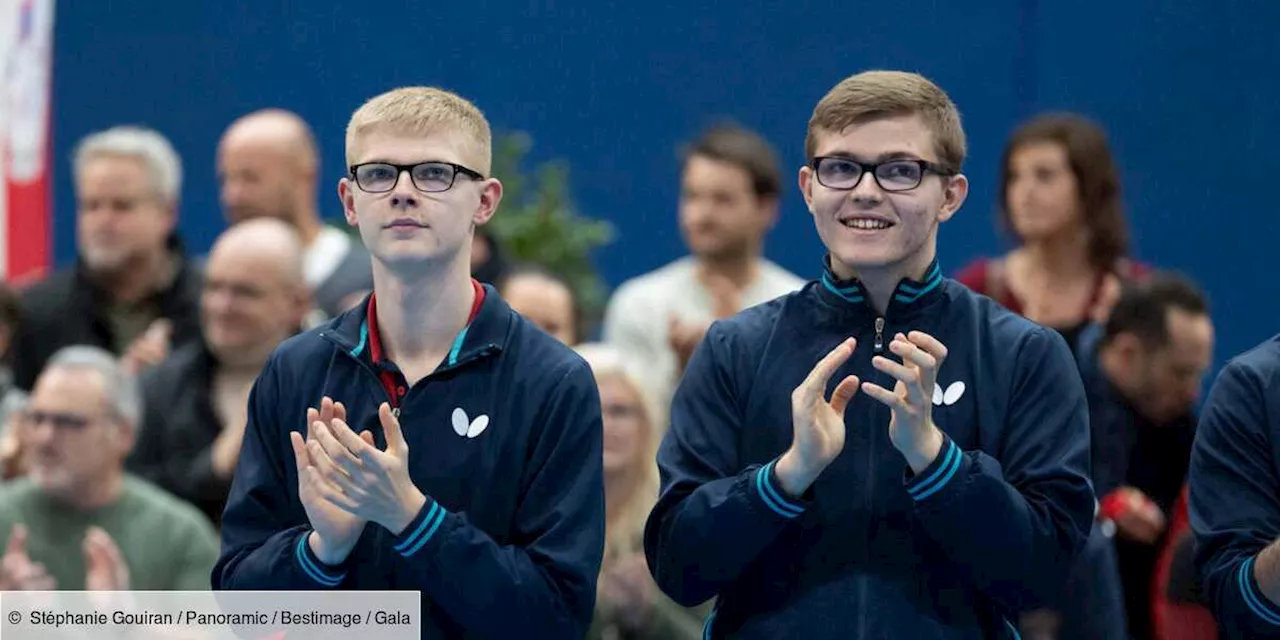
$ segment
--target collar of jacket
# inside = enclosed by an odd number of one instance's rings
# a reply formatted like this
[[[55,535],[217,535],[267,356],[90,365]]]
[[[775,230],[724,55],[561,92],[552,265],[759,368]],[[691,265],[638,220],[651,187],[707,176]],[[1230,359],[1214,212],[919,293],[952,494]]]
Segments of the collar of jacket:
[[[491,285],[479,283],[473,279],[472,283],[484,289],[484,299],[473,320],[458,335],[441,369],[451,368],[488,354],[506,350],[512,327],[512,311]],[[361,303],[338,316],[321,333],[321,337],[335,343],[350,356],[376,366],[383,364],[373,361],[370,346],[370,331],[368,319],[369,302],[374,294],[370,293]]]
[[[943,276],[936,257],[925,271],[924,277],[920,280],[905,278],[899,282],[891,298],[884,317],[895,319],[915,314],[929,307],[943,296]],[[872,305],[864,287],[857,278],[841,280],[831,268],[830,256],[823,256],[823,273],[818,286],[818,295],[834,307],[847,309],[872,317],[880,316]]]

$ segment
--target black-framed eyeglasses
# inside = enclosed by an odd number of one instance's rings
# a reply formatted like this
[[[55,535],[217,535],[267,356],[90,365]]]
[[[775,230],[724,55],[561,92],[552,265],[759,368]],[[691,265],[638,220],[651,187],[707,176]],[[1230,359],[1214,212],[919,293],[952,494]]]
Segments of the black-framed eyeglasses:
[[[371,193],[385,193],[394,189],[402,173],[407,171],[414,186],[422,192],[442,192],[451,189],[459,173],[474,180],[483,180],[484,176],[478,172],[458,164],[439,161],[433,161],[409,165],[375,162],[352,165],[349,169],[350,175],[361,190]]]
[[[895,159],[877,163],[865,163],[851,158],[840,156],[825,156],[814,158],[811,164],[819,183],[828,188],[839,190],[851,190],[857,187],[865,174],[872,174],[880,188],[887,192],[899,192],[912,190],[920,185],[926,174],[931,173],[942,176],[951,176],[957,173],[935,163],[918,159]]]

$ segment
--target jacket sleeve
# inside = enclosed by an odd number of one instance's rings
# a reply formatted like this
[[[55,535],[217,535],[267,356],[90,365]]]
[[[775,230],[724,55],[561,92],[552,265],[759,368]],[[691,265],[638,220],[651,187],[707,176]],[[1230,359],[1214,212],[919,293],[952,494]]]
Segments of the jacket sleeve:
[[[282,405],[279,389],[280,366],[277,352],[270,360],[255,383],[249,397],[248,418],[242,449],[222,523],[220,556],[212,571],[213,590],[314,590],[339,586],[346,577],[346,568],[323,565],[305,541],[311,530],[298,498],[292,450],[286,436],[290,430],[279,409],[293,405]],[[296,421],[300,427],[306,422],[300,415]]]
[[[417,517],[392,541],[393,551],[409,569],[402,574],[416,581],[407,586],[420,591],[441,611],[469,633],[484,637],[583,638],[593,616],[597,581],[603,554],[605,521],[602,458],[602,422],[600,398],[590,368],[581,361],[562,376],[527,429],[534,441],[523,472],[521,499],[508,544],[500,544],[466,517],[429,497]]]
[[[231,480],[217,475],[212,466],[212,445],[195,452],[183,443],[173,441],[195,431],[204,431],[208,427],[190,424],[197,416],[179,415],[169,411],[167,401],[172,390],[168,383],[173,382],[160,377],[173,372],[166,367],[149,372],[144,379],[143,421],[138,444],[128,462],[129,469],[183,499],[198,505],[213,503],[224,500],[230,490]]]
[[[925,531],[991,600],[1011,612],[1046,603],[1057,595],[1091,530],[1096,501],[1089,480],[1090,437],[1087,398],[1072,356],[1061,336],[1039,327],[1019,348],[1008,392],[1009,411],[995,446],[995,457],[981,450],[964,451],[947,436],[935,461],[918,475],[906,474],[906,490],[915,503],[917,520]]]
[[[1204,406],[1192,455],[1190,472],[1189,519],[1197,539],[1195,561],[1204,597],[1226,638],[1280,638],[1280,607],[1263,596],[1252,571],[1259,553],[1280,536],[1280,482],[1273,462],[1276,444],[1268,431],[1266,387],[1252,372],[1234,362],[1227,365],[1214,384]]]
[[[733,366],[725,326],[717,321],[695,351],[673,401],[670,428],[663,438],[657,457],[661,480],[661,494],[646,523],[644,545],[650,569],[661,590],[682,606],[693,607],[711,598],[734,580],[808,505],[808,498],[799,501],[783,494],[774,471],[774,462],[744,465],[738,456],[740,432],[744,427],[740,386],[735,384],[734,372],[752,365]]]

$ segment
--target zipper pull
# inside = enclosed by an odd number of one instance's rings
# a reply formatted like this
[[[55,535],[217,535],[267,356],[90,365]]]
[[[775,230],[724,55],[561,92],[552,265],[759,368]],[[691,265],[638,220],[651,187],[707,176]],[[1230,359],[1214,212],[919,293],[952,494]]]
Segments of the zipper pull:
[[[885,321],[883,317],[877,317],[875,321],[875,329],[874,350],[878,353],[883,350],[883,332]]]

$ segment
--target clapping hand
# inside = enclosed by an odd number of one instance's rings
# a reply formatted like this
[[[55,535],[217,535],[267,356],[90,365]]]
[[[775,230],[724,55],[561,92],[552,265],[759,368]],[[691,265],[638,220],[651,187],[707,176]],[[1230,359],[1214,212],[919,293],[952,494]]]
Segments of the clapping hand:
[[[343,419],[336,419],[327,424],[318,423],[315,444],[309,444],[320,480],[321,494],[329,503],[366,520],[380,524],[397,535],[411,523],[426,502],[425,495],[413,484],[408,467],[408,448],[397,417],[393,415],[389,405],[384,402],[379,409],[379,418],[384,431],[387,447],[385,451],[379,450],[369,441],[357,436]]]
[[[943,441],[942,434],[932,420],[932,400],[938,369],[947,356],[947,347],[930,335],[917,331],[906,334],[897,334],[888,346],[890,351],[903,359],[901,364],[882,356],[873,357],[872,363],[875,368],[894,377],[896,382],[892,391],[870,382],[862,383],[862,391],[892,409],[889,427],[891,442],[903,454],[914,473],[920,473],[932,463],[941,449]]]

